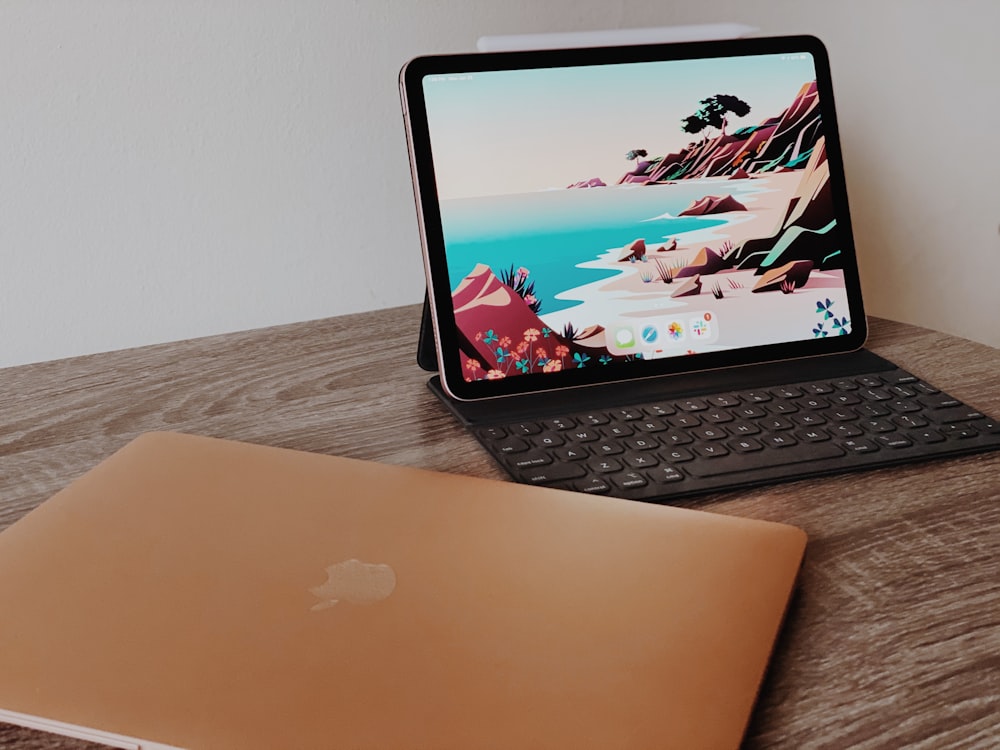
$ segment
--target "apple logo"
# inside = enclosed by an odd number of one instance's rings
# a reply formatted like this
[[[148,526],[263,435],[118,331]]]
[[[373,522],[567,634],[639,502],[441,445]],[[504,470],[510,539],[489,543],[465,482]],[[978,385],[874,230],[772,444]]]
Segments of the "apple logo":
[[[314,605],[310,610],[318,611],[332,607],[343,601],[355,604],[369,604],[386,599],[394,590],[396,583],[396,576],[393,568],[386,564],[366,563],[356,559],[349,559],[326,567],[328,579],[323,585],[310,588],[310,592],[322,600]]]

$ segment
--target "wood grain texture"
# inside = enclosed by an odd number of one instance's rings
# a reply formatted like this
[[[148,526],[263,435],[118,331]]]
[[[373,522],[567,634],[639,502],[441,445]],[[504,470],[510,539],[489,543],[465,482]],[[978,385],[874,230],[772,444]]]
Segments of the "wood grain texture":
[[[1000,745],[1000,454],[995,453],[709,496],[687,504],[704,510],[787,522],[804,528],[810,536],[806,564],[744,745],[749,748],[991,748]],[[426,389],[427,374],[414,364],[420,307],[414,306],[0,370],[0,528],[7,526],[140,433],[165,429],[494,478],[505,476]],[[951,336],[888,321],[872,320],[869,348],[989,414],[1000,415],[1000,351]],[[97,746],[0,724],[0,746],[8,748],[93,748]]]

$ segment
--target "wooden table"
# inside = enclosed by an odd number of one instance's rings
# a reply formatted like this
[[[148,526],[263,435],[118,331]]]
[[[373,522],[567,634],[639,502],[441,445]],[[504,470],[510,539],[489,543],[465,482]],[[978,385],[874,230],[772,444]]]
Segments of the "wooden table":
[[[694,504],[709,511],[787,522],[805,528],[811,539],[800,583],[753,717],[746,744],[750,748],[998,747],[1000,737],[1000,452],[710,496]],[[413,306],[0,370],[0,529],[7,526],[143,431],[166,429],[502,479],[503,475],[476,442],[460,429],[425,387],[427,375],[414,364],[420,307]],[[989,414],[1000,415],[1000,351],[959,338],[893,322],[872,319],[869,348]],[[93,748],[98,746],[0,724],[0,746],[7,748]]]

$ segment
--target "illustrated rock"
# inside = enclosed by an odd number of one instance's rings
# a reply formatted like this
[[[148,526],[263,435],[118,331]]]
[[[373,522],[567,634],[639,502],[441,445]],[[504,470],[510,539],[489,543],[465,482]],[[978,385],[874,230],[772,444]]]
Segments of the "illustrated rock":
[[[726,262],[718,252],[704,246],[685,267],[681,269],[675,274],[675,278],[691,277],[698,275],[710,275],[718,272],[726,267]]]
[[[646,255],[646,247],[644,239],[640,238],[624,248],[621,252],[618,262],[623,262],[631,260],[641,261]]]
[[[814,263],[808,259],[790,262],[779,267],[770,269],[763,274],[753,287],[752,292],[781,291],[782,284],[786,282],[793,283],[797,289],[804,286],[808,279]]]
[[[676,237],[674,238],[669,245],[664,245],[657,248],[656,252],[668,252],[676,250],[678,245]]]
[[[731,180],[748,179],[750,176],[744,168],[740,167],[727,179]]]
[[[597,177],[577,182],[567,186],[567,189],[587,188],[604,187],[607,185],[600,178]]]
[[[671,295],[672,298],[697,295],[701,293],[702,284],[699,275],[695,275],[682,282],[679,287]]]
[[[680,216],[697,216],[737,211],[747,211],[746,207],[731,196],[733,195],[717,196],[710,195],[694,201],[690,206],[678,214]]]

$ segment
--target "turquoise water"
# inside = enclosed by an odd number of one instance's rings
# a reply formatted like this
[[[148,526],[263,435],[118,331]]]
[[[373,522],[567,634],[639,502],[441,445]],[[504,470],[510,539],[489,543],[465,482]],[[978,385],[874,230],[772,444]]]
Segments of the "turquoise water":
[[[611,248],[622,247],[642,237],[650,250],[677,235],[726,223],[724,219],[674,216],[707,193],[705,185],[679,183],[675,185],[559,190],[442,201],[441,210],[452,290],[479,262],[488,265],[498,277],[512,266],[528,268],[543,315],[572,307],[579,302],[554,299],[558,293],[615,275],[621,271],[576,267],[580,263],[594,260]]]

